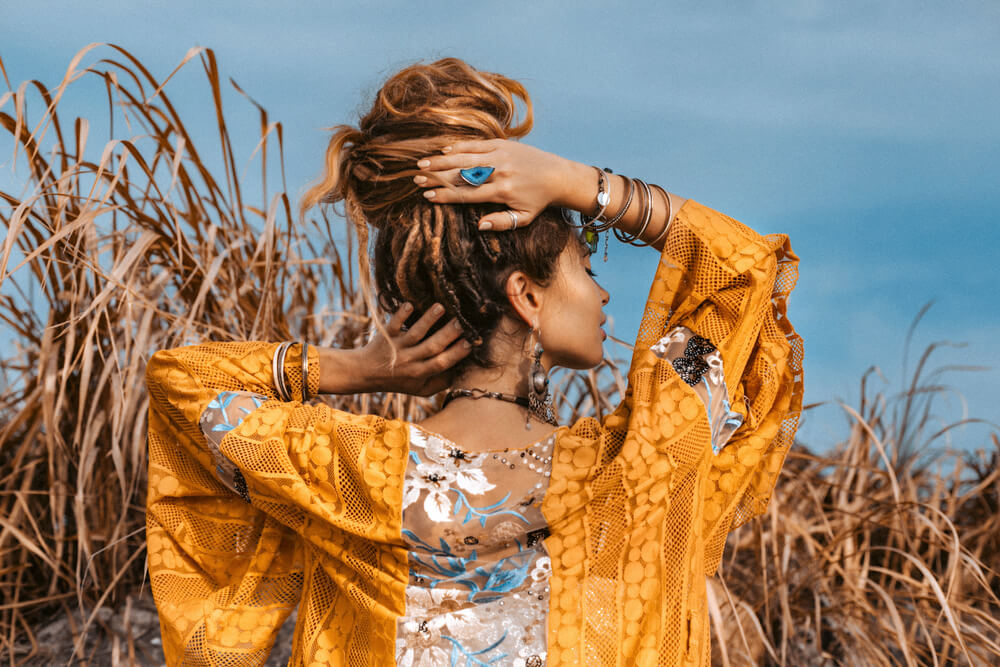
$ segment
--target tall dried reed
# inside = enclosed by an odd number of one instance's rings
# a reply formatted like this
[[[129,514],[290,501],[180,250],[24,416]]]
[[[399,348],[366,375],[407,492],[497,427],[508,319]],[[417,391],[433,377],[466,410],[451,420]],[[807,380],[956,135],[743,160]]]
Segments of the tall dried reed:
[[[118,605],[144,584],[145,400],[144,362],[153,351],[199,340],[304,338],[321,344],[348,347],[360,344],[371,325],[351,269],[357,248],[346,226],[344,240],[335,243],[335,219],[294,220],[283,172],[282,126],[248,98],[260,121],[257,136],[233,143],[222,104],[227,94],[212,50],[193,48],[163,81],[123,48],[91,45],[76,55],[58,87],[30,80],[0,97],[0,120],[16,186],[0,193],[0,220],[7,229],[0,253],[0,387],[0,653],[12,664],[36,650],[34,633],[54,610],[84,612],[73,639],[78,652],[99,608]],[[893,459],[888,442],[917,423],[913,412],[887,424],[883,410],[863,401],[849,439],[827,457],[794,452],[765,520],[738,531],[712,591],[717,657],[722,663],[769,662],[800,665],[802,656],[844,664],[984,663],[998,656],[997,454],[970,463],[957,456],[922,461]],[[625,385],[618,365],[611,360],[595,371],[559,375],[556,394],[563,420],[612,408]],[[201,64],[208,92],[198,117],[214,119],[213,139],[196,138],[165,90],[169,80],[190,63]],[[417,419],[432,408],[428,400],[404,396],[365,395],[336,398],[335,407]],[[91,121],[64,112],[70,92],[106,101],[107,136],[93,146]],[[947,476],[934,467],[947,461],[952,467]],[[252,165],[260,177],[245,177]]]

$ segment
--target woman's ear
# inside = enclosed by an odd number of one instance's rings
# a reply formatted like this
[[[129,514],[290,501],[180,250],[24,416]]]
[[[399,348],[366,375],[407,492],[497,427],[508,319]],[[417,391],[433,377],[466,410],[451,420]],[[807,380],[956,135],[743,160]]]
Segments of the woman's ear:
[[[505,292],[512,307],[529,328],[537,327],[540,317],[540,313],[544,296],[544,289],[522,271],[513,271],[505,282]]]

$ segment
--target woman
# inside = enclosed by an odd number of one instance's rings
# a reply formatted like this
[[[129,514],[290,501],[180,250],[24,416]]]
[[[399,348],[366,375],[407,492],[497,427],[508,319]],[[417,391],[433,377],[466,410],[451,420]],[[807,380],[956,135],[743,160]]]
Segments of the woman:
[[[405,69],[388,80],[358,127],[339,126],[329,145],[325,175],[305,196],[304,207],[343,200],[365,246],[374,228],[374,277],[379,309],[389,316],[365,347],[354,350],[321,349],[301,343],[211,343],[154,354],[147,371],[150,399],[149,567],[170,664],[260,664],[285,617],[298,605],[292,664],[409,665],[644,665],[709,664],[706,577],[716,572],[728,530],[762,512],[793,436],[801,403],[801,344],[784,314],[798,263],[783,234],[765,237],[694,201],[518,143],[531,126],[531,102],[518,82],[447,59]],[[625,398],[612,415],[559,426],[552,415],[545,384],[551,367],[590,368],[600,363],[606,293],[593,279],[589,252],[601,230],[662,253],[635,348]],[[318,393],[397,391],[428,395],[447,389],[444,408],[419,424],[337,411],[307,400]],[[560,210],[576,210],[588,225],[582,239]],[[517,99],[529,110],[524,121],[515,125]],[[368,258],[361,252],[362,277],[369,276]]]

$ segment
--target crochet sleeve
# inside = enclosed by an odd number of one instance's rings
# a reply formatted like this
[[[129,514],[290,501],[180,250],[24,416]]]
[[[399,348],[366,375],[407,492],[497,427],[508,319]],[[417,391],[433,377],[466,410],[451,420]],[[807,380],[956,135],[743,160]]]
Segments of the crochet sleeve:
[[[155,353],[146,368],[150,400],[147,529],[151,582],[158,609],[167,663],[263,665],[280,626],[305,593],[306,617],[334,613],[349,614],[347,600],[340,600],[364,577],[369,599],[380,584],[377,572],[394,571],[387,563],[371,562],[375,544],[392,541],[394,521],[391,509],[393,453],[402,471],[405,443],[402,434],[386,432],[386,422],[378,417],[359,416],[301,402],[303,381],[314,395],[319,383],[318,354],[310,349],[309,377],[303,379],[297,345],[290,350],[286,365],[294,401],[277,400],[270,366],[276,343],[211,343]],[[353,572],[336,586],[322,572]],[[378,454],[367,446],[380,434]]]
[[[664,355],[665,343],[680,330],[688,329],[717,348],[728,404],[708,410],[718,423],[709,423],[711,447],[707,453],[707,474],[702,475],[701,533],[706,541],[706,572],[715,572],[728,532],[764,511],[786,454],[793,441],[802,404],[802,342],[786,316],[787,300],[797,280],[798,259],[784,233],[764,236],[728,216],[690,200],[679,210],[668,236],[650,293],[637,340],[630,375],[635,403],[644,402],[651,420],[669,420],[675,429],[696,411],[689,388],[698,388],[699,368],[690,364],[691,357],[711,358],[689,348],[685,359]],[[731,405],[734,430],[721,442],[714,442],[715,433],[721,426]],[[661,421],[661,435],[668,431]]]
[[[626,396],[617,410],[603,421],[608,457],[617,450],[627,484],[632,477],[634,497],[668,498],[671,503],[690,497],[696,510],[684,525],[667,526],[681,534],[691,531],[705,541],[706,573],[715,572],[728,532],[764,511],[787,452],[794,438],[802,401],[802,342],[786,316],[787,299],[797,280],[797,259],[785,234],[761,235],[738,221],[689,199],[672,222],[650,291],[633,354]],[[702,373],[713,376],[723,395],[707,397]]]

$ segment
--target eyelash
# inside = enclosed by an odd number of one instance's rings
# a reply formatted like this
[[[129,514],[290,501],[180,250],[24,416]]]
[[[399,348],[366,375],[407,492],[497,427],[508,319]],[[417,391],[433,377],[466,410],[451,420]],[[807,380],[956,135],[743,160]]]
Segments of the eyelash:
[[[585,269],[589,276],[594,277],[595,277],[598,275],[589,268],[585,268]]]

